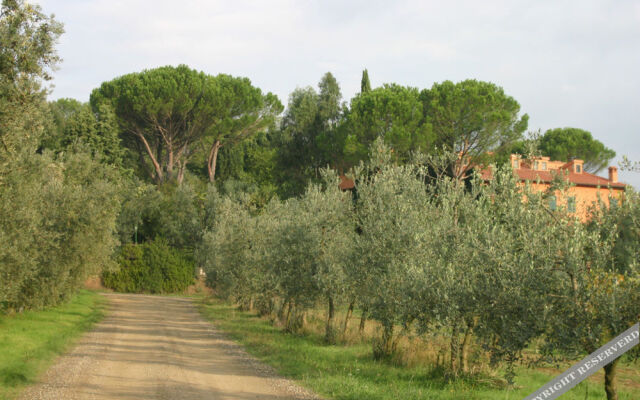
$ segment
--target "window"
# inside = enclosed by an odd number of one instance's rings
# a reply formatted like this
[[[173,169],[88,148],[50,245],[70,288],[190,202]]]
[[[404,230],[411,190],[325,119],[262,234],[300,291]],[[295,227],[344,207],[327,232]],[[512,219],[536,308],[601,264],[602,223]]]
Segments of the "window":
[[[577,173],[581,173],[581,169],[582,169],[580,164],[576,164],[575,167],[575,172]]]
[[[574,213],[576,212],[576,200],[575,196],[572,196],[568,198],[567,206],[569,212]]]
[[[514,169],[518,169],[519,167],[519,160],[514,160],[513,163],[513,167]]]
[[[539,162],[537,161],[535,161],[534,164],[534,170],[538,170],[539,166]]]
[[[546,162],[542,162],[542,170],[547,170],[547,164]]]
[[[550,196],[549,199],[549,208],[553,211],[555,211],[557,209],[557,205],[556,198],[555,196]]]

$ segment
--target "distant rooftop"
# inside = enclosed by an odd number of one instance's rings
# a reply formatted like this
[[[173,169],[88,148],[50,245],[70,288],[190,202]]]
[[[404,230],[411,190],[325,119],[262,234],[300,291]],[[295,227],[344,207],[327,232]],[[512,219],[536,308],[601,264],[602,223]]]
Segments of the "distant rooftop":
[[[617,167],[613,166],[608,168],[609,176],[606,178],[584,171],[584,160],[575,159],[567,162],[563,161],[552,160],[548,157],[537,157],[529,159],[524,159],[519,155],[513,153],[510,157],[510,161],[513,168],[520,180],[534,182],[539,181],[543,183],[551,183],[554,177],[560,173],[567,174],[567,181],[577,186],[600,187],[610,187],[618,189],[624,189],[627,185],[618,181],[618,174]],[[483,179],[491,179],[491,170],[487,168],[481,172]]]

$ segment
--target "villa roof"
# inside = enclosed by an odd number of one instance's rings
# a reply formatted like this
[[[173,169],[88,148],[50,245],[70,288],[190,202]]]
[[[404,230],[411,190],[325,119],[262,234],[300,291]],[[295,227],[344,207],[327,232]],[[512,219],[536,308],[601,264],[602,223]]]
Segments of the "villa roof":
[[[577,186],[600,187],[609,187],[617,189],[624,189],[626,184],[619,182],[612,182],[605,178],[587,172],[577,173],[571,171],[563,168],[558,170],[549,170],[545,171],[541,170],[536,170],[525,167],[514,169],[514,171],[520,180],[525,181],[535,182],[539,181],[543,183],[551,183],[555,175],[559,173],[567,174],[567,181]],[[486,180],[491,179],[492,174],[490,169],[487,168],[481,171],[482,178]]]

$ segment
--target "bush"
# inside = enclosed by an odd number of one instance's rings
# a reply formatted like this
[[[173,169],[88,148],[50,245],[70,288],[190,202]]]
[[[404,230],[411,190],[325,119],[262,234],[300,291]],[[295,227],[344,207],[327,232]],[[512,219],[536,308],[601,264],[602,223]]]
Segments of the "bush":
[[[146,293],[159,294],[174,293],[183,291],[194,282],[194,264],[190,256],[186,252],[170,247],[166,240],[162,239],[138,245],[132,244],[124,245],[118,257],[120,268],[116,271],[107,271],[103,273],[103,282],[105,286],[120,292],[135,293]]]
[[[89,276],[111,267],[113,251],[117,244],[114,234],[119,202],[117,178],[112,168],[99,164],[86,153],[73,153],[57,156],[50,154],[31,154],[24,152],[15,157],[11,169],[0,171],[0,313],[39,308],[55,305],[70,298]]]

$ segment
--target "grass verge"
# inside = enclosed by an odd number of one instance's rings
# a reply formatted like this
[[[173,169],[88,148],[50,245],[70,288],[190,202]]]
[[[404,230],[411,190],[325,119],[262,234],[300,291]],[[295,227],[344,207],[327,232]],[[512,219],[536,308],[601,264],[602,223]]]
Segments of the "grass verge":
[[[273,366],[282,375],[297,381],[302,385],[327,398],[343,400],[358,400],[362,399],[379,400],[406,399],[453,400],[483,399],[490,400],[520,400],[533,392],[559,373],[518,367],[515,388],[504,388],[500,383],[501,371],[497,371],[495,376],[473,376],[448,383],[440,371],[431,368],[418,366],[410,368],[396,366],[372,360],[370,345],[363,344],[327,346],[323,344],[321,335],[313,334],[302,336],[287,335],[266,320],[247,312],[240,312],[233,306],[214,300],[201,302],[200,312],[230,337],[243,345],[247,351],[262,361]],[[563,396],[563,400],[605,399],[602,380],[583,382]],[[635,386],[632,381],[630,386],[619,384],[619,400],[640,399],[640,386]]]
[[[30,311],[10,316],[0,316],[0,399],[11,399],[16,397],[25,386],[35,382],[38,376],[52,363],[56,356],[63,352],[84,332],[103,317],[105,299],[97,293],[84,290],[76,295],[71,301],[63,305],[42,311]]]

